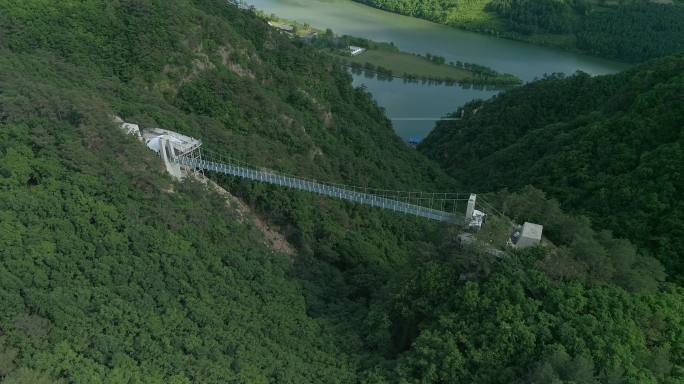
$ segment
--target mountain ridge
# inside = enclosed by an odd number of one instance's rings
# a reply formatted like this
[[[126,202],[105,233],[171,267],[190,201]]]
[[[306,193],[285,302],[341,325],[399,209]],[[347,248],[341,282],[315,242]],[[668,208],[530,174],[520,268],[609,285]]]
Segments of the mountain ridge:
[[[581,74],[568,77],[553,76],[506,93],[489,102],[473,103],[465,108],[466,119],[461,122],[442,122],[420,147],[421,151],[444,165],[450,174],[458,179],[474,181],[473,187],[491,190],[504,188],[517,189],[527,184],[535,185],[559,200],[563,207],[588,216],[601,228],[609,229],[642,245],[642,250],[659,256],[675,276],[682,272],[682,206],[676,197],[682,193],[682,129],[684,118],[681,105],[684,100],[681,74],[684,69],[684,56],[680,54],[651,62],[619,74],[594,78]]]

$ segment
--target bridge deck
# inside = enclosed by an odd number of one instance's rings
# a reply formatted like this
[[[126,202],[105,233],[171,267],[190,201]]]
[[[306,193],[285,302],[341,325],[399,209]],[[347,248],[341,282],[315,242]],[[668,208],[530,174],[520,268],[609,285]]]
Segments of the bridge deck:
[[[366,193],[354,191],[318,182],[280,175],[276,173],[249,168],[227,163],[223,163],[185,157],[180,157],[173,160],[178,163],[196,169],[200,169],[267,183],[319,194],[367,205],[444,222],[459,223],[463,221],[459,216],[446,212]]]

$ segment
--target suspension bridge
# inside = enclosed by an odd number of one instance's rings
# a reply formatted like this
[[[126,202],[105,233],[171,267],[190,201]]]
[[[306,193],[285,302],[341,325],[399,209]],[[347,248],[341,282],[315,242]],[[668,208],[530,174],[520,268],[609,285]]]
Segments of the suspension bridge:
[[[458,213],[460,201],[461,207],[465,209],[470,196],[463,195],[456,193],[432,193],[405,191],[383,190],[329,183],[286,175],[270,170],[246,166],[232,159],[224,158],[212,153],[204,151],[201,156],[194,155],[178,156],[171,160],[176,163],[196,170],[207,171],[290,188],[322,195],[389,210],[439,221],[457,223],[465,221],[462,213]]]
[[[484,217],[484,213],[475,209],[476,195],[468,193],[433,193],[429,192],[389,190],[345,185],[308,179],[251,165],[201,148],[202,141],[172,131],[156,128],[138,133],[139,138],[151,149],[158,153],[163,160],[167,170],[171,175],[179,179],[183,178],[183,167],[190,170],[221,174],[317,194],[378,208],[452,224],[467,226],[480,226]],[[130,126],[126,129],[130,132]]]

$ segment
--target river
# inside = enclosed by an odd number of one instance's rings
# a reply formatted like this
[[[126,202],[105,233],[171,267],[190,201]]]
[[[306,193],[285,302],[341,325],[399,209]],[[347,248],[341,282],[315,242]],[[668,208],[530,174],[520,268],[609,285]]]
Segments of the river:
[[[501,72],[513,74],[527,82],[551,73],[573,73],[579,70],[595,75],[614,73],[626,69],[629,65],[570,52],[468,32],[434,23],[379,10],[348,0],[248,0],[249,4],[266,13],[308,24],[321,29],[330,28],[336,33],[362,37],[377,41],[392,42],[401,50],[419,54],[431,53],[445,57],[449,61],[460,61],[484,65]],[[413,120],[393,120],[396,133],[402,137],[417,136],[424,137],[432,130],[435,122],[430,120],[454,111],[460,106],[473,99],[487,99],[494,95],[495,91],[468,89],[456,86],[412,84],[406,84],[397,79],[391,82],[372,79],[362,75],[354,75],[354,84],[366,86],[380,105],[385,108],[388,116],[393,119],[415,119]]]

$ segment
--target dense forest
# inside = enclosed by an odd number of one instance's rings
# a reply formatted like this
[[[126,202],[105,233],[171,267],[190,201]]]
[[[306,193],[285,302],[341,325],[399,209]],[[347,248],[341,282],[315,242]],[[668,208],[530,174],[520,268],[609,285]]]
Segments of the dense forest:
[[[203,139],[205,147],[258,165],[325,180],[392,188],[457,190],[470,187],[445,174],[438,165],[400,142],[381,110],[363,89],[353,89],[350,76],[326,55],[281,36],[257,16],[219,0],[100,0],[70,1],[31,0],[0,2],[0,380],[4,383],[428,383],[432,382],[525,383],[675,383],[684,380],[684,290],[665,280],[663,265],[625,240],[592,228],[587,217],[564,213],[559,203],[533,188],[482,196],[512,219],[542,222],[547,226],[548,245],[497,257],[477,246],[458,247],[455,229],[412,218],[259,184],[215,176],[213,180],[246,203],[246,210],[197,181],[173,182],[164,172],[159,159],[133,138],[124,136],[110,119],[114,113],[145,127],[165,127]],[[294,252],[283,252],[268,241],[263,222],[284,235]],[[483,233],[500,242],[501,232]]]
[[[679,52],[684,48],[684,2],[677,0],[668,2],[640,0],[614,2],[583,0],[437,0],[433,1],[413,0],[355,0],[375,7],[426,19],[445,24],[500,36],[581,51],[604,57],[623,61],[638,62]]]
[[[561,202],[563,207],[590,217],[597,227],[608,229],[639,244],[642,252],[656,256],[666,265],[673,279],[681,282],[684,277],[684,178],[681,172],[684,166],[684,54],[650,63],[617,75],[593,78],[581,73],[568,77],[552,76],[506,93],[489,102],[476,102],[466,106],[465,121],[441,123],[422,145],[421,150],[442,164],[457,179],[472,181],[474,187],[484,190],[516,189],[529,184],[539,187]]]

